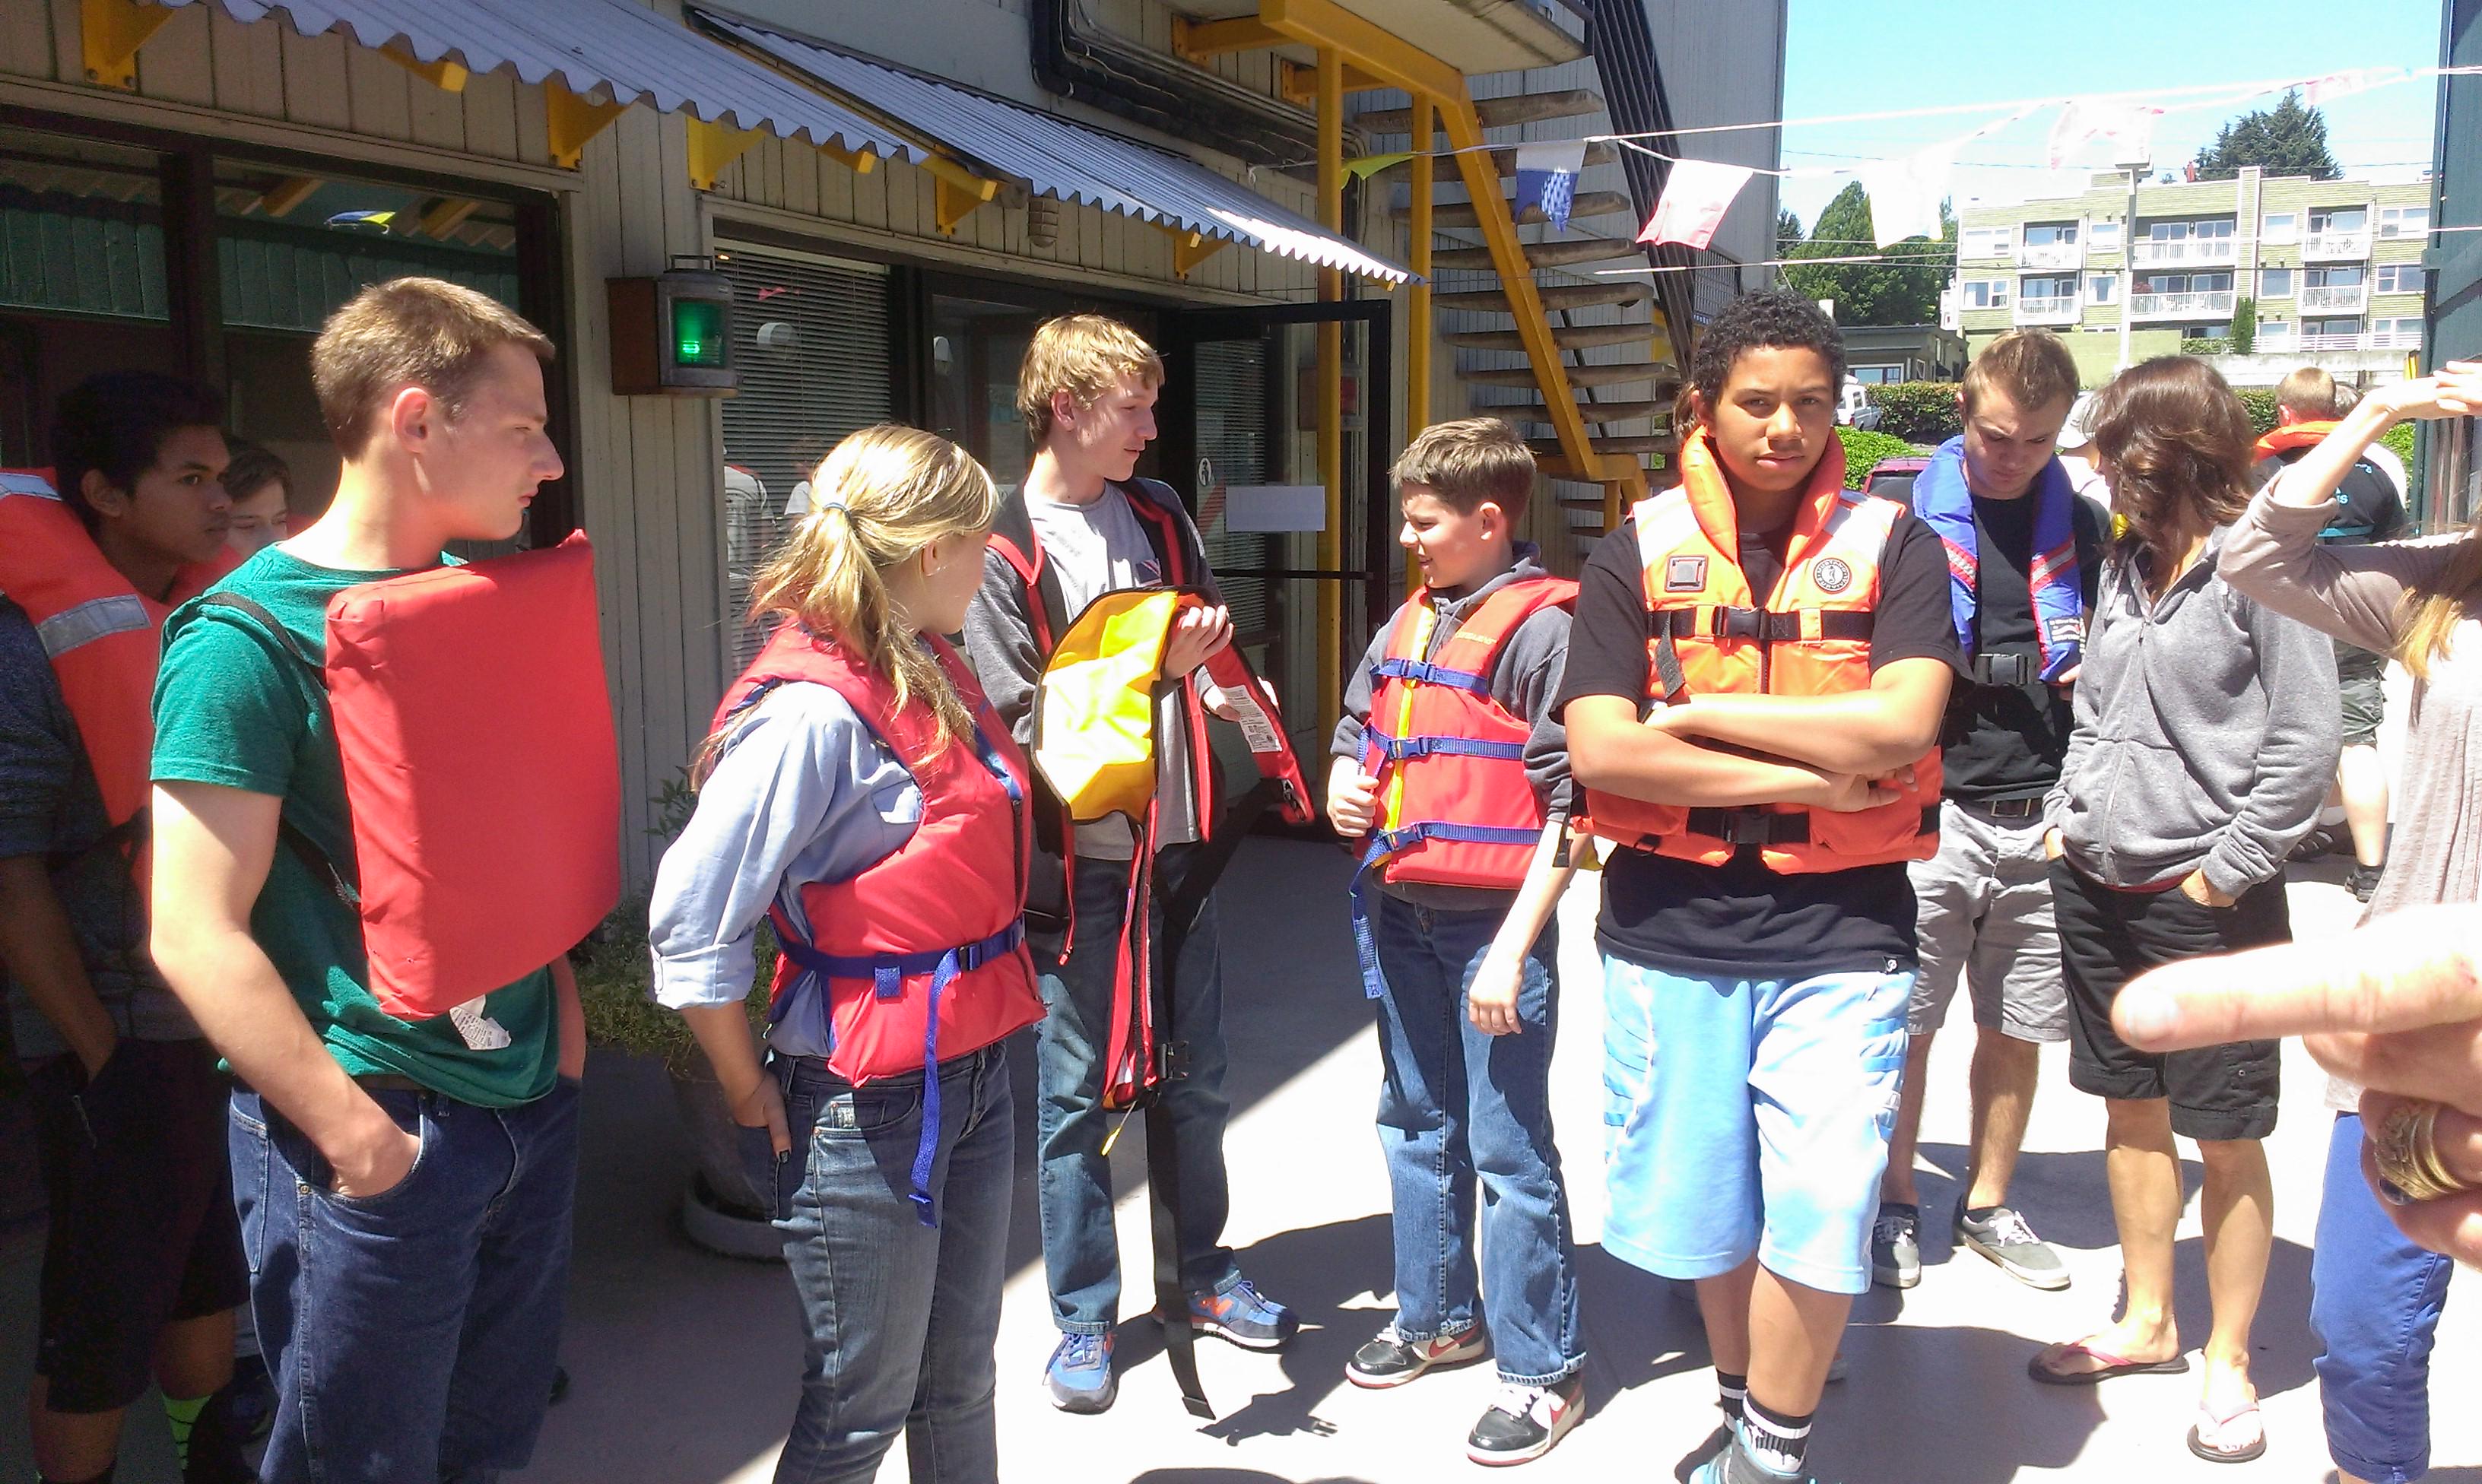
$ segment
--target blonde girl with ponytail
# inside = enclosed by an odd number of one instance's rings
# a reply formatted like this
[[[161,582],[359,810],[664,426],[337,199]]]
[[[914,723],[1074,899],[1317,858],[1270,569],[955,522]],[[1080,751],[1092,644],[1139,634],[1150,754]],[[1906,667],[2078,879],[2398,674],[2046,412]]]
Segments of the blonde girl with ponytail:
[[[778,625],[760,655],[726,693],[692,768],[698,807],[659,866],[649,917],[656,1001],[684,1014],[739,1125],[746,1204],[773,1217],[809,1330],[804,1388],[776,1478],[869,1481],[900,1428],[914,1459],[937,1458],[942,1481],[996,1478],[992,1360],[1009,1222],[1014,1124],[1003,1041],[1043,1014],[1022,931],[1029,786],[1025,763],[944,634],[958,632],[979,584],[997,496],[988,472],[958,446],[926,431],[880,425],[843,439],[814,473],[810,512],[753,584],[753,619]],[[762,919],[780,946],[763,1045],[753,1043],[746,1003]]]

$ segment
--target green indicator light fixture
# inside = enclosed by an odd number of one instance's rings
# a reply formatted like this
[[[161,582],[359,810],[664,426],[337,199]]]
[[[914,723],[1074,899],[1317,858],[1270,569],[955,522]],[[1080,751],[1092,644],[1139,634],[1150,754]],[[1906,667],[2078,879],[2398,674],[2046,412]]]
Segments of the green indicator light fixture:
[[[617,395],[730,395],[737,387],[738,374],[733,365],[734,309],[732,285],[707,256],[675,256],[673,268],[655,277],[612,279],[607,284],[610,309],[613,386]]]

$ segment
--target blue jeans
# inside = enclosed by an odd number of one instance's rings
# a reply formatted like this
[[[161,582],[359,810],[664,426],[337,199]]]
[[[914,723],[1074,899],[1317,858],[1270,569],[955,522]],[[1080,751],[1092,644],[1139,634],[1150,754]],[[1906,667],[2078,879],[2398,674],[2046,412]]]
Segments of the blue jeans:
[[[1397,1333],[1413,1342],[1465,1332],[1477,1322],[1476,1183],[1481,1182],[1481,1291],[1488,1294],[1489,1331],[1500,1377],[1514,1383],[1548,1386],[1582,1367],[1575,1260],[1568,1207],[1551,1129],[1547,1084],[1557,1021],[1556,927],[1547,925],[1525,958],[1517,1007],[1522,1030],[1508,1036],[1487,1036],[1467,1019],[1465,993],[1505,914],[1431,909],[1373,891],[1370,926],[1386,985],[1377,1008],[1383,1077],[1377,1127],[1391,1184]]]
[[[921,1073],[876,1080],[859,1089],[829,1071],[819,1057],[778,1061],[795,1150],[777,1172],[778,1223],[807,1332],[803,1393],[775,1475],[778,1484],[868,1483],[901,1429],[907,1438],[911,1478],[918,1484],[987,1484],[997,1477],[994,1359],[1011,1209],[1015,1131],[1005,1042],[939,1064],[939,1129],[931,1181],[939,1225],[924,1226],[910,1196],[925,1111]]]
[[[544,1097],[521,1106],[492,1109],[416,1090],[373,1090],[373,1099],[422,1145],[413,1166],[399,1184],[368,1199],[331,1194],[332,1169],[306,1137],[251,1090],[232,1093],[230,1148],[236,1205],[252,1279],[252,1318],[279,1398],[260,1475],[265,1484],[484,1484],[527,1463],[551,1394],[568,1266],[577,1150],[578,1084],[564,1079]]]
[[[2451,1260],[2414,1245],[2397,1228],[2366,1182],[2361,1159],[2364,1132],[2359,1115],[2339,1113],[2333,1131],[2313,1250],[2311,1320],[2324,1347],[2315,1360],[2330,1454],[2338,1468],[2377,1484],[2407,1484],[2427,1472],[2429,1452],[2428,1386],[2429,1358],[2454,1265]]]
[[[1101,1106],[1102,1065],[1109,1043],[1114,978],[1127,887],[1128,863],[1080,858],[1073,878],[1075,927],[1068,962],[1045,968],[1039,982],[1048,1012],[1039,1026],[1040,1206],[1047,1281],[1056,1324],[1066,1334],[1103,1335],[1117,1320],[1121,1283],[1110,1168],[1103,1142],[1122,1116]],[[1171,1026],[1157,1026],[1157,1042],[1186,1042],[1188,1075],[1164,1084],[1161,1095],[1175,1132],[1179,1190],[1179,1265],[1185,1289],[1227,1291],[1239,1280],[1230,1251],[1220,1242],[1230,1204],[1223,1143],[1230,1107],[1223,1087],[1228,1065],[1215,903],[1210,894],[1176,956],[1155,953],[1154,973],[1170,976]],[[1158,950],[1163,946],[1162,902],[1178,890],[1198,847],[1176,844],[1158,852],[1150,909]]]

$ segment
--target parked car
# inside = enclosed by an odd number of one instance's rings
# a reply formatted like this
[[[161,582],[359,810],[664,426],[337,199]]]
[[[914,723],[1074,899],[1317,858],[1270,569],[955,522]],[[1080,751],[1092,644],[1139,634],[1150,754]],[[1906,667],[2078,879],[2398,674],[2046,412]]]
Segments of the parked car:
[[[1863,484],[1865,493],[1894,500],[1910,508],[1911,490],[1914,482],[1930,461],[1926,456],[1885,458],[1873,466]]]

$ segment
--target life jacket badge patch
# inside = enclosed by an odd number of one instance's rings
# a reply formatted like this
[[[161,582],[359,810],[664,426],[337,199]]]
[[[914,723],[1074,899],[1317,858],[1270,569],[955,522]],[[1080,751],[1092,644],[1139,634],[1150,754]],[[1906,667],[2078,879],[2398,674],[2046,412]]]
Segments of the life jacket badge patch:
[[[1706,583],[1706,557],[1690,555],[1670,557],[1666,563],[1664,587],[1667,592],[1703,591]]]
[[[1848,562],[1839,558],[1828,557],[1813,562],[1811,576],[1813,584],[1819,591],[1826,593],[1839,593],[1849,587],[1853,580],[1853,572]]]

